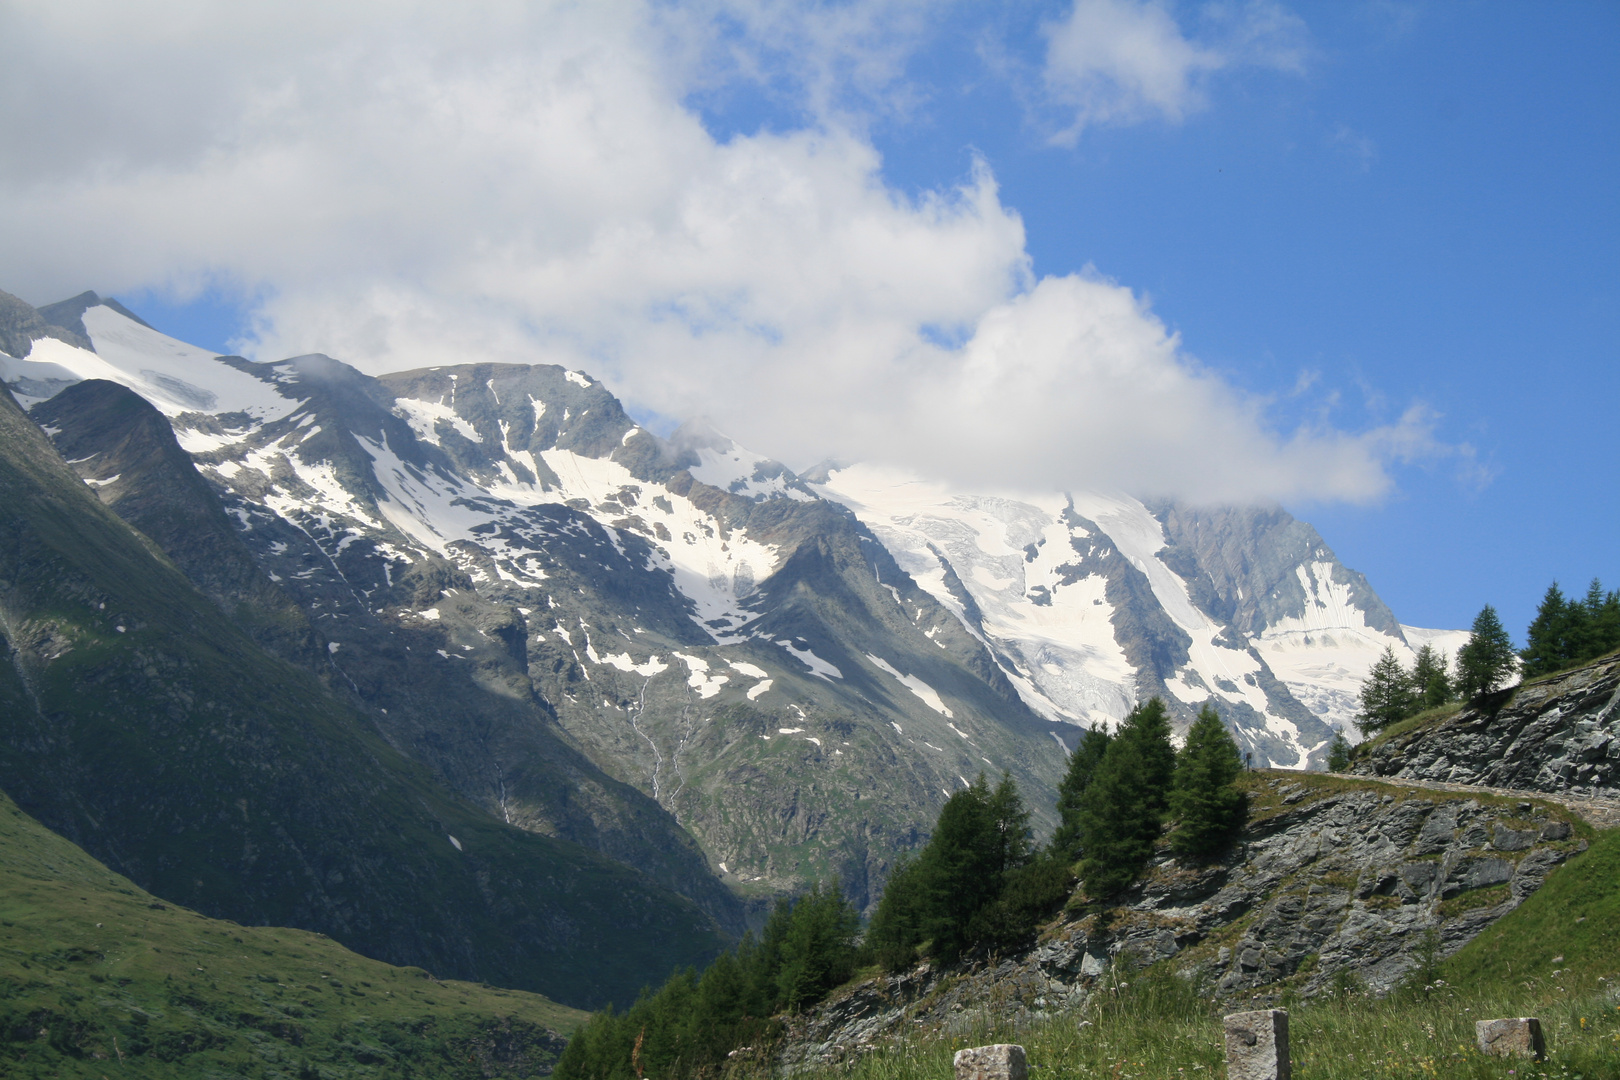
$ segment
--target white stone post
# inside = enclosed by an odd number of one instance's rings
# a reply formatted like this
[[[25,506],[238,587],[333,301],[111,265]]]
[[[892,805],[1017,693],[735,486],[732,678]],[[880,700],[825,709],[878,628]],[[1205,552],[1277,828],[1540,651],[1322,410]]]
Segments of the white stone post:
[[[1489,1055],[1519,1057],[1541,1060],[1545,1055],[1545,1047],[1542,1029],[1538,1017],[1484,1019],[1476,1022],[1476,1042],[1481,1052]]]
[[[1263,1010],[1227,1015],[1224,1020],[1228,1080],[1292,1080],[1288,1038],[1288,1013],[1283,1010]]]

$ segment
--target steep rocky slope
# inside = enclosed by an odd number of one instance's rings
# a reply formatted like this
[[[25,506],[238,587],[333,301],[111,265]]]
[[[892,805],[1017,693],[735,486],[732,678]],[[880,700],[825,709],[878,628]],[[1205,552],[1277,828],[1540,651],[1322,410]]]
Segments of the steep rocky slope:
[[[380,738],[364,716],[333,698],[310,673],[263,651],[146,539],[104,506],[6,392],[0,394],[0,632],[0,787],[24,809],[146,889],[211,916],[320,930],[366,955],[456,976],[536,989],[585,1007],[630,997],[653,970],[666,970],[711,956],[722,938],[698,908],[639,873],[579,846],[503,825],[444,789]]]
[[[1361,775],[1473,784],[1620,801],[1620,657],[1610,656],[1586,665],[1499,693],[1448,716],[1405,730],[1397,730],[1359,750],[1352,770]]]
[[[368,709],[397,746],[414,750],[447,781],[476,796],[484,791],[454,769],[455,758],[422,745],[432,739],[472,741],[495,758],[499,784],[513,794],[500,807],[504,821],[514,823],[511,804],[526,795],[517,821],[530,830],[591,846],[689,896],[732,933],[742,933],[744,914],[735,899],[708,871],[705,859],[692,838],[650,798],[608,776],[570,744],[552,715],[543,711],[501,731],[494,721],[515,711],[508,697],[490,693],[453,669],[428,684],[427,703],[420,699],[416,666],[398,663],[407,651],[391,641],[381,647],[396,662],[392,673],[375,675],[362,650],[340,655],[326,635],[316,630],[288,586],[265,572],[162,415],[139,395],[116,383],[89,379],[34,407],[33,416],[101,501],[152,540],[241,627],[274,652],[313,668],[331,690]],[[434,705],[435,727],[424,731],[416,719]],[[359,693],[360,680],[377,684],[370,695]]]
[[[928,968],[854,985],[801,1020],[784,1047],[783,1063],[839,1060],[903,1030],[971,1024],[979,1011],[994,1009],[999,1017],[1037,1016],[1072,1007],[1160,959],[1220,996],[1274,995],[1286,987],[1310,995],[1341,984],[1385,991],[1426,960],[1448,956],[1534,892],[1557,864],[1585,849],[1590,829],[1562,805],[1523,799],[1419,791],[1314,774],[1297,777],[1271,773],[1253,775],[1251,820],[1226,858],[1210,866],[1185,865],[1163,856],[1117,910],[1055,921],[1028,954],[980,962],[964,970],[938,971]]]

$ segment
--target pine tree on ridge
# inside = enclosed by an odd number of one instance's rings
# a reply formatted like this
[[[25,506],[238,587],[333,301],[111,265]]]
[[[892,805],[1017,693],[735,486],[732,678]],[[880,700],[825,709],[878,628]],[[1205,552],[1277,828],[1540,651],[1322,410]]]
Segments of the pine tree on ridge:
[[[1235,785],[1243,770],[1239,749],[1210,703],[1206,702],[1188,731],[1186,740],[1176,759],[1173,789],[1169,798],[1169,810],[1177,822],[1170,836],[1170,846],[1178,855],[1206,858],[1219,852],[1247,817],[1248,796]]]

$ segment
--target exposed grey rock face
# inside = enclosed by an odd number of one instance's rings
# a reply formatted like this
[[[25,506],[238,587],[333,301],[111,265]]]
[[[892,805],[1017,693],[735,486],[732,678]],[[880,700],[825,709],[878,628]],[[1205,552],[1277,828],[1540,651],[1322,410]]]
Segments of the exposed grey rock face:
[[[1611,657],[1499,695],[1428,727],[1398,735],[1372,749],[1351,771],[1363,775],[1474,784],[1603,799],[1620,799],[1620,658]]]
[[[92,347],[82,330],[74,331],[52,324],[27,303],[8,293],[0,291],[0,351],[17,358],[26,358],[32,349],[33,342],[42,338],[54,338],[85,349]]]
[[[1482,799],[1462,794],[1395,789],[1375,784],[1342,789],[1342,782],[1309,776],[1272,779],[1260,787],[1255,815],[1226,860],[1203,868],[1161,858],[1121,910],[1058,923],[1026,955],[980,965],[967,972],[941,973],[925,967],[902,977],[872,979],[806,1017],[786,1044],[784,1065],[840,1060],[866,1045],[920,1025],[964,1030],[986,1010],[1017,1019],[1078,1006],[1150,962],[1174,958],[1174,967],[1223,998],[1264,998],[1283,982],[1309,996],[1345,983],[1386,992],[1427,960],[1450,955],[1539,888],[1552,868],[1583,848],[1566,807],[1538,802]]]
[[[1481,1052],[1493,1056],[1528,1058],[1540,1060],[1544,1057],[1545,1049],[1544,1037],[1538,1017],[1481,1020],[1476,1022],[1476,1044]]]
[[[308,618],[289,596],[266,577],[230,523],[218,499],[177,442],[169,422],[151,405],[125,386],[102,380],[85,380],[35,406],[29,416],[49,432],[58,451],[95,492],[100,501],[158,545],[183,573],[263,646],[287,659],[313,666],[326,652],[315,640]]]
[[[1024,1047],[1016,1044],[996,1044],[959,1050],[954,1056],[953,1063],[956,1080],[1027,1080],[1028,1070]]]
[[[1300,618],[1307,610],[1307,592],[1296,568],[1310,561],[1330,565],[1332,580],[1348,587],[1351,604],[1363,612],[1368,627],[1395,637],[1403,636],[1398,621],[1361,574],[1342,565],[1314,528],[1276,507],[1236,507],[1200,508],[1167,501],[1148,504],[1163,526],[1169,543],[1162,559],[1188,582],[1193,599],[1208,615],[1231,626],[1240,635],[1257,635],[1283,619]]]
[[[104,298],[92,291],[87,291],[69,299],[42,306],[37,312],[45,322],[68,332],[87,343],[82,347],[89,348],[88,340],[89,336],[83,322],[83,314],[92,307],[104,305],[142,326],[150,328],[150,324],[113,298]]]

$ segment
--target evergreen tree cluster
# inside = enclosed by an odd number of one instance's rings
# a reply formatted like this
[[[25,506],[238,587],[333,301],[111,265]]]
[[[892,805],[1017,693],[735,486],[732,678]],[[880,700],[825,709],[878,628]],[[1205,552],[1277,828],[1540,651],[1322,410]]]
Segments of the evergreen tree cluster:
[[[1533,678],[1570,668],[1620,648],[1620,591],[1604,590],[1600,581],[1594,577],[1582,599],[1566,599],[1556,581],[1549,587],[1527,632],[1527,646],[1517,653],[1493,606],[1486,604],[1475,618],[1469,639],[1458,652],[1454,673],[1448,673],[1446,658],[1426,645],[1419,650],[1411,670],[1403,668],[1391,647],[1387,647],[1361,686],[1358,722],[1363,730],[1374,732],[1452,700],[1477,698],[1506,684],[1511,677]],[[1330,753],[1329,771],[1348,764],[1348,747],[1340,748],[1336,742]]]
[[[1548,674],[1592,660],[1620,647],[1620,590],[1604,591],[1600,581],[1594,577],[1584,598],[1566,600],[1556,581],[1548,589],[1527,632],[1527,647],[1519,653],[1523,677],[1530,678]]]
[[[1469,639],[1458,651],[1454,673],[1449,673],[1446,657],[1426,644],[1418,650],[1411,670],[1404,669],[1391,646],[1387,646],[1361,686],[1357,720],[1363,731],[1378,732],[1398,722],[1458,699],[1472,699],[1493,691],[1506,683],[1518,669],[1518,658],[1493,606],[1486,604],[1474,620]]]
[[[858,914],[837,887],[817,887],[795,901],[779,901],[758,940],[748,937],[734,950],[723,954],[699,975],[693,968],[677,973],[655,992],[645,992],[629,1010],[616,1014],[611,1007],[592,1016],[570,1039],[552,1074],[560,1080],[634,1080],[646,1076],[679,1076],[716,1072],[733,1050],[770,1039],[777,1027],[772,1018],[784,1010],[797,1011],[815,1003],[852,976],[857,960]]]
[[[1056,909],[1069,896],[1073,883],[1068,862],[1031,848],[1028,813],[1011,779],[1005,776],[992,790],[982,773],[969,787],[950,796],[940,814],[931,839],[915,859],[903,862],[892,872],[864,940],[870,957],[891,971],[912,965],[926,943],[932,956],[948,964],[972,949],[1000,950],[1014,948],[1031,938],[1041,917]]]
[[[576,1032],[555,1068],[559,1080],[638,1080],[650,1076],[719,1074],[729,1054],[741,1046],[766,1046],[778,1031],[777,1015],[815,1005],[866,963],[901,971],[923,955],[948,964],[971,952],[997,952],[1028,946],[1041,922],[1055,914],[1074,894],[1077,870],[1091,903],[1108,902],[1140,876],[1171,823],[1168,846],[1183,858],[1205,859],[1219,854],[1246,818],[1248,800],[1235,784],[1243,767],[1238,748],[1212,708],[1204,706],[1179,753],[1173,746],[1166,707],[1157,697],[1135,708],[1113,735],[1096,726],[1083,733],[1059,792],[1060,826],[1045,849],[1033,847],[1027,811],[1012,780],[1005,775],[993,788],[983,775],[946,800],[928,844],[893,870],[862,941],[856,913],[836,887],[817,887],[799,900],[779,902],[759,939],[748,938],[702,971],[683,970],[623,1013],[599,1012]]]
[[[1072,767],[1065,787],[1076,781],[1084,785],[1068,797],[1075,807],[1068,855],[1078,855],[1080,876],[1088,898],[1097,903],[1111,899],[1141,876],[1168,822],[1175,822],[1168,838],[1172,851],[1184,857],[1203,860],[1218,853],[1246,818],[1247,798],[1235,785],[1243,767],[1238,747],[1208,703],[1202,708],[1179,753],[1171,745],[1168,716],[1162,701],[1155,698],[1135,708],[1103,748],[1088,776],[1078,776]],[[1074,758],[1089,749],[1083,740]]]
[[[1356,719],[1364,731],[1375,732],[1429,709],[1448,703],[1453,698],[1457,685],[1448,672],[1447,657],[1426,643],[1417,651],[1412,669],[1403,668],[1392,647],[1387,646],[1363,683],[1360,693],[1361,708]]]

